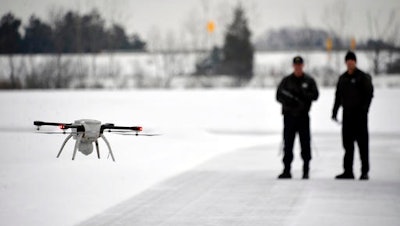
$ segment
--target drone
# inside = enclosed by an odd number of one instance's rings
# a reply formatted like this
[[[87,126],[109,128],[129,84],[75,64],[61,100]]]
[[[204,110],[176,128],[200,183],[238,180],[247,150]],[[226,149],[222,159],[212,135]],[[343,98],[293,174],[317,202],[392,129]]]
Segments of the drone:
[[[36,126],[39,133],[52,134],[69,134],[64,141],[56,157],[59,158],[67,142],[72,138],[76,140],[72,158],[74,161],[77,151],[78,151],[87,156],[93,153],[93,142],[95,145],[98,159],[100,159],[100,153],[98,139],[101,138],[106,144],[109,151],[109,155],[115,163],[115,160],[110,144],[104,135],[104,132],[111,132],[124,135],[149,136],[154,136],[158,134],[142,134],[143,128],[139,126],[128,127],[126,126],[116,126],[111,123],[101,124],[101,122],[97,120],[89,119],[82,119],[74,121],[73,123],[63,123],[51,122],[35,121],[32,123]],[[55,126],[62,130],[61,132],[41,132],[40,130],[42,126]]]

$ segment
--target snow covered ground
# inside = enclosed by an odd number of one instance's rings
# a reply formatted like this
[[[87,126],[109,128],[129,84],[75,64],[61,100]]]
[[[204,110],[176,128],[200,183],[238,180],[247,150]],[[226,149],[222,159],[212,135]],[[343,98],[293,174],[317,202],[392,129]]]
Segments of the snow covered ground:
[[[259,145],[273,147],[278,153],[282,121],[280,113],[280,105],[275,102],[275,89],[261,90],[238,89],[238,90],[136,91],[44,91],[0,92],[0,142],[1,146],[0,159],[0,225],[22,225],[26,226],[53,225],[70,226],[78,223],[113,206],[166,179],[188,170],[216,156],[249,147]],[[144,127],[146,132],[164,134],[157,137],[136,137],[106,134],[112,146],[116,159],[115,163],[106,158],[106,148],[104,143],[99,143],[103,158],[99,161],[94,155],[84,156],[79,153],[75,161],[71,161],[73,144],[69,143],[59,159],[55,157],[65,137],[64,135],[48,135],[20,132],[13,128],[34,130],[32,123],[35,120],[70,122],[83,118],[90,118],[119,125],[139,125]],[[393,134],[400,134],[400,106],[399,101],[400,89],[377,89],[370,113],[370,130],[372,134],[381,134],[375,138],[385,143],[384,137]],[[330,120],[334,89],[323,89],[319,101],[312,106],[311,119],[313,134],[340,134],[340,127]],[[280,171],[280,158],[277,154],[275,159],[266,159],[266,164],[278,166],[276,172]],[[341,151],[341,144],[329,142],[322,145],[336,146]],[[314,142],[317,147],[322,143]]]

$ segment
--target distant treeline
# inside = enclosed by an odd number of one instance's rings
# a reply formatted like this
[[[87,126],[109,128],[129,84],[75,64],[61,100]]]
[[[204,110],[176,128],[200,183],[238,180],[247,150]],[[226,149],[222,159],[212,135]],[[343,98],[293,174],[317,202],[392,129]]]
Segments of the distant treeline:
[[[350,48],[351,42],[350,38],[342,38],[338,35],[332,34],[325,30],[306,27],[294,28],[296,27],[282,27],[284,28],[269,30],[255,42],[255,48],[260,51],[268,51],[291,50],[325,50],[328,38],[332,40],[332,46],[333,50],[346,50]],[[379,39],[370,39],[372,38],[362,41],[356,40],[356,46],[358,50],[373,50],[377,49],[382,50],[400,50],[399,46],[389,43]]]
[[[128,35],[123,26],[115,23],[107,27],[105,21],[95,9],[90,12],[82,15],[73,11],[68,11],[60,15],[55,15],[51,22],[44,21],[33,15],[30,18],[28,24],[21,29],[22,24],[21,20],[10,13],[3,15],[0,22],[0,54],[29,53],[95,53],[105,51],[146,51],[146,43],[136,34]]]

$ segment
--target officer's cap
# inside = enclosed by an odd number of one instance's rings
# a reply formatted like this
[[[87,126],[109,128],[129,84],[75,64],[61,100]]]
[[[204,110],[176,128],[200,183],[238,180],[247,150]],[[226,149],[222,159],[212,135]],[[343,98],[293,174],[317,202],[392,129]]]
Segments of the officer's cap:
[[[293,64],[303,64],[304,62],[303,58],[301,56],[297,56],[293,58]]]

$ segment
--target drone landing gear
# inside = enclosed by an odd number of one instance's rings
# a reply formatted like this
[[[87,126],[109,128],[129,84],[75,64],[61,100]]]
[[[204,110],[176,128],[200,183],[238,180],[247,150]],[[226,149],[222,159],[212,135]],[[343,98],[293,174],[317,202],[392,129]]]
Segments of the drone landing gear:
[[[63,149],[68,141],[73,135],[69,135],[65,140],[62,145],[60,150],[57,156],[58,159],[59,157],[60,156]]]
[[[100,159],[99,145],[97,139],[95,142],[96,148],[98,159]]]
[[[74,148],[72,160],[74,160],[81,141],[83,137],[83,134],[79,134],[76,140],[75,146]],[[105,137],[104,135],[99,136],[103,139],[107,146],[109,150],[109,157],[110,155],[112,159],[115,163],[115,159],[110,145],[108,141]],[[58,154],[57,153],[57,158],[59,158],[66,144],[73,136],[74,135],[69,135],[64,141],[62,145]],[[96,139],[95,143],[97,155],[98,159],[100,159],[100,154],[98,141]]]
[[[76,153],[78,149],[80,143],[83,136],[83,134],[79,134],[76,141],[73,154],[72,160],[74,160],[76,155]]]
[[[115,159],[110,145],[108,141],[102,133],[101,137],[104,141],[108,147],[109,151],[109,154],[114,162],[115,162]]]

